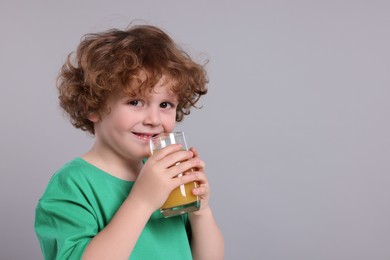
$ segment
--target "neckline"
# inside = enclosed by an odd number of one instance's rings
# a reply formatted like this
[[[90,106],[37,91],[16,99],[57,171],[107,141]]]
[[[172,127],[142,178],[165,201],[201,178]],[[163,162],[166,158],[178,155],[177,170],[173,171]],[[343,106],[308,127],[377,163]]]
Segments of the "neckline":
[[[115,176],[105,171],[94,165],[90,163],[84,159],[80,157],[76,157],[75,160],[91,168],[95,169],[95,171],[102,175],[103,175],[107,178],[109,178],[117,182],[119,182],[129,184],[134,184],[135,181],[131,181],[122,179]]]

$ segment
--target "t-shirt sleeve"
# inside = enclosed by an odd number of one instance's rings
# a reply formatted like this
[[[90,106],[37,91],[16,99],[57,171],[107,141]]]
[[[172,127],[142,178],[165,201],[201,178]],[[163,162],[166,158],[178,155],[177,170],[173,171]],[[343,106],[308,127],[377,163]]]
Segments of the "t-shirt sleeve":
[[[61,183],[54,181],[49,184],[44,197],[39,202],[36,209],[35,222],[35,230],[39,240],[43,255],[45,259],[81,259],[84,251],[90,241],[98,233],[97,222],[93,212],[77,187],[73,186],[72,183]]]

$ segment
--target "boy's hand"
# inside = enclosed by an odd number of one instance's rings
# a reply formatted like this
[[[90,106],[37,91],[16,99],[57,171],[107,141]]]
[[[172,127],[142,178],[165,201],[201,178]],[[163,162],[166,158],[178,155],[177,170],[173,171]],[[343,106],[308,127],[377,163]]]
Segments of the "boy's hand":
[[[192,168],[198,168],[200,163],[201,163],[198,157],[194,157],[194,153],[191,151],[186,151],[182,150],[182,146],[174,144],[166,147],[154,153],[147,161],[139,174],[129,195],[130,199],[139,201],[143,205],[148,207],[152,212],[161,207],[166,200],[171,191],[178,186],[191,181],[197,180],[199,173],[188,171]],[[177,174],[188,172],[190,174],[186,174],[179,178],[176,178]]]
[[[195,167],[193,167],[193,173],[199,174],[198,175],[197,180],[199,183],[199,187],[192,190],[193,194],[199,196],[201,201],[201,207],[199,211],[196,211],[191,214],[198,215],[199,215],[209,207],[209,201],[210,191],[208,182],[207,177],[205,173],[205,163],[200,159],[198,151],[193,147],[191,147],[190,150],[194,155],[193,159],[197,159],[199,160],[199,164]]]

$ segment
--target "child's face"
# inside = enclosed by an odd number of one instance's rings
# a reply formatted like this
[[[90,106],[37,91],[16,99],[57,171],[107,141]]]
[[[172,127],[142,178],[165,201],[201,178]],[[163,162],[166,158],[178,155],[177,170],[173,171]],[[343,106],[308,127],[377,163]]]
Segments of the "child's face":
[[[149,139],[153,136],[163,132],[172,132],[175,126],[176,112],[176,108],[178,104],[178,97],[170,89],[170,81],[164,81],[163,77],[156,85],[152,92],[130,98],[130,97],[121,94],[115,95],[108,100],[109,114],[104,114],[99,118],[90,117],[93,122],[95,126],[95,138],[99,148],[102,152],[130,160],[132,159],[137,160],[144,158],[150,154],[149,149]]]

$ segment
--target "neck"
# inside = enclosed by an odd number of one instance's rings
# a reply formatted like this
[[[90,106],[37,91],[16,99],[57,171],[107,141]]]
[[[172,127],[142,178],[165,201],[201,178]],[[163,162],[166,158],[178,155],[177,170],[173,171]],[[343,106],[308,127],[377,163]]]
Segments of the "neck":
[[[121,179],[128,181],[134,181],[138,175],[142,167],[142,160],[132,160],[126,159],[120,156],[100,151],[94,146],[91,150],[86,153],[82,156],[83,159],[96,167],[108,173],[109,174]]]

